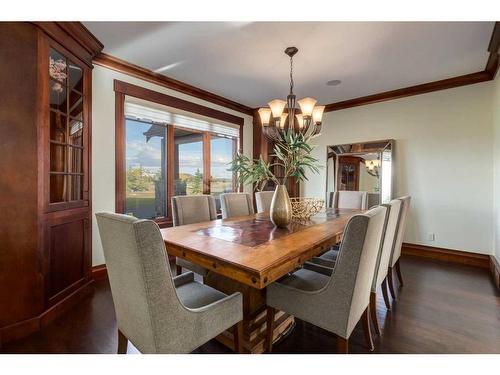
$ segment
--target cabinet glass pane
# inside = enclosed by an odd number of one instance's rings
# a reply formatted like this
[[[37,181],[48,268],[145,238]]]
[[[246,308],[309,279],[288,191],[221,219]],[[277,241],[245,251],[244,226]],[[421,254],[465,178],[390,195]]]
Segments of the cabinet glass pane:
[[[83,146],[83,123],[79,121],[75,121],[74,119],[70,120],[68,129],[69,133],[69,141],[70,145]]]
[[[176,128],[174,134],[174,144],[175,148],[174,153],[174,195],[199,195],[203,194],[203,134]]]
[[[50,139],[57,142],[66,143],[66,121],[67,117],[64,115],[57,112],[50,111]]]
[[[65,183],[67,176],[63,175],[52,175],[54,174],[50,175],[50,203],[64,202],[65,200]]]
[[[68,172],[73,173],[83,173],[83,151],[81,148],[77,148],[69,146],[68,147]]]
[[[83,198],[83,180],[81,176],[68,176],[69,180],[68,186],[69,196],[69,200],[71,201],[82,200]]]
[[[49,83],[49,98],[50,108],[56,110],[60,111],[67,114],[67,91],[66,87],[62,84],[56,81],[50,80]]]
[[[139,218],[152,219],[166,216],[167,197],[166,182],[167,127],[165,126],[128,119],[126,119],[126,148],[125,152],[126,164],[126,189],[125,212]]]
[[[66,146],[52,143],[50,146],[50,172],[65,172]]]
[[[56,80],[66,86],[67,78],[67,61],[65,57],[54,49],[50,49],[49,56],[49,75],[52,79]]]
[[[83,91],[83,70],[71,61],[69,63],[69,85],[71,89],[76,90],[82,93]]]
[[[70,93],[69,100],[70,116],[75,117],[80,113],[82,112],[83,108],[83,98],[81,94],[76,92],[77,91],[71,91]]]
[[[232,172],[228,171],[229,167],[229,163],[233,160],[236,152],[236,143],[234,139],[215,135],[211,135],[210,146],[210,151],[211,155],[210,160],[210,171],[211,175],[210,182],[210,193],[214,196],[216,203],[217,211],[220,211],[220,194],[235,191],[235,183]]]

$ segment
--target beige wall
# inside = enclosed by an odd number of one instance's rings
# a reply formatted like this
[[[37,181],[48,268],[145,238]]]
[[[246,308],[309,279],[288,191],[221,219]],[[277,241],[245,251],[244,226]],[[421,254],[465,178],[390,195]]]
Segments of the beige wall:
[[[115,96],[113,88],[113,80],[117,79],[190,101],[236,115],[244,118],[244,140],[243,149],[245,154],[251,156],[252,150],[252,117],[175,91],[98,66],[93,69],[92,106],[92,177],[93,213],[106,210],[114,212],[115,204],[115,131]],[[92,236],[93,240],[93,265],[104,264],[104,259],[99,234],[94,215],[93,216]],[[246,187],[246,192],[250,188]]]
[[[316,141],[318,146],[313,153],[325,164],[326,146],[331,145],[392,138],[396,140],[395,153],[395,197],[407,194],[412,195],[412,206],[405,241],[418,244],[491,254],[493,247],[493,136],[491,100],[493,82],[486,82],[422,95],[328,113],[325,116],[322,134]],[[324,197],[326,172],[324,168],[320,175],[309,175],[309,181],[304,184],[303,195],[313,197]],[[429,233],[435,233],[435,241],[428,241]],[[498,145],[496,153],[498,159]]]
[[[495,236],[494,240],[495,246],[495,253],[496,258],[500,263],[500,74],[497,74],[497,77],[494,82],[493,87],[492,104],[494,135],[494,230]]]

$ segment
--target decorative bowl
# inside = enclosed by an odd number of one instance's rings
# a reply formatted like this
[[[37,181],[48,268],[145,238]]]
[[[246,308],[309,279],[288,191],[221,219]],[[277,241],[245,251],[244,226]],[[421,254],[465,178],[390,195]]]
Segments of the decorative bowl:
[[[310,217],[320,212],[324,205],[324,199],[314,198],[309,198],[300,197],[296,198],[289,198],[292,206],[292,219],[296,220],[305,221],[310,219]]]

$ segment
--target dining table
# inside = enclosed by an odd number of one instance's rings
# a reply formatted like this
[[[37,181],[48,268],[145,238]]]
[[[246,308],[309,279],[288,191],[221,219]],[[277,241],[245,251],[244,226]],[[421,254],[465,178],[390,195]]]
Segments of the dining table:
[[[261,353],[265,351],[266,326],[266,287],[277,280],[299,268],[308,260],[326,251],[332,246],[340,242],[346,225],[349,219],[361,211],[350,209],[327,209],[306,220],[293,221],[285,228],[276,227],[271,220],[268,212],[245,216],[203,222],[161,229],[161,233],[169,256],[182,258],[205,268],[208,272],[202,282],[226,294],[240,292],[243,297],[243,350],[248,353]],[[291,330],[294,324],[294,317],[282,311],[276,311],[274,319],[273,341],[280,339],[283,335]],[[227,330],[215,338],[234,351],[233,330]]]

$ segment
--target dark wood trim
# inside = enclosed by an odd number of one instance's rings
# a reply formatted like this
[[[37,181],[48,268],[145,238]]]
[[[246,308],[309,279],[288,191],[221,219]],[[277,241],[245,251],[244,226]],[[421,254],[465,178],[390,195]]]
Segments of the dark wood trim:
[[[71,50],[84,62],[90,67],[93,68],[92,59],[101,52],[104,47],[102,43],[80,22],[32,22],[57,42],[64,45]]]
[[[208,107],[204,106],[182,99],[142,87],[118,80],[114,80],[114,91],[119,92],[125,95],[134,97],[182,110],[226,122],[242,126],[244,125],[244,118],[230,114]]]
[[[493,31],[488,48],[488,52],[490,53],[488,61],[486,66],[485,71],[489,73],[491,77],[491,79],[495,79],[495,77],[500,65],[499,62],[500,36],[500,22],[496,21]]]
[[[427,258],[473,266],[485,269],[489,269],[490,265],[490,255],[455,250],[408,243],[403,243],[402,248],[402,254]]]
[[[252,114],[252,108],[210,92],[196,87],[150,70],[130,63],[105,53],[101,53],[93,59],[93,63],[143,80],[195,97],[251,116]]]
[[[93,280],[91,280],[82,287],[77,290],[46,310],[41,314],[35,317],[7,326],[0,328],[0,347],[4,344],[11,341],[17,340],[39,331],[48,325],[53,321],[68,311],[86,296],[90,294],[93,290]]]
[[[437,81],[427,83],[408,87],[371,95],[347,100],[328,104],[326,105],[325,112],[329,112],[349,108],[371,104],[407,97],[457,87],[483,82],[491,80],[491,75],[485,71],[483,71],[474,73]]]
[[[115,211],[118,213],[125,213],[125,200],[126,196],[125,187],[125,131],[125,120],[124,111],[125,95],[120,92],[115,92]],[[118,171],[124,171],[121,173]]]
[[[500,265],[497,259],[492,255],[490,255],[490,272],[492,279],[493,282],[498,292],[499,291],[500,293]]]
[[[103,280],[108,279],[106,264],[102,264],[100,265],[94,266],[93,265],[91,275],[92,273],[92,279],[95,281]]]

